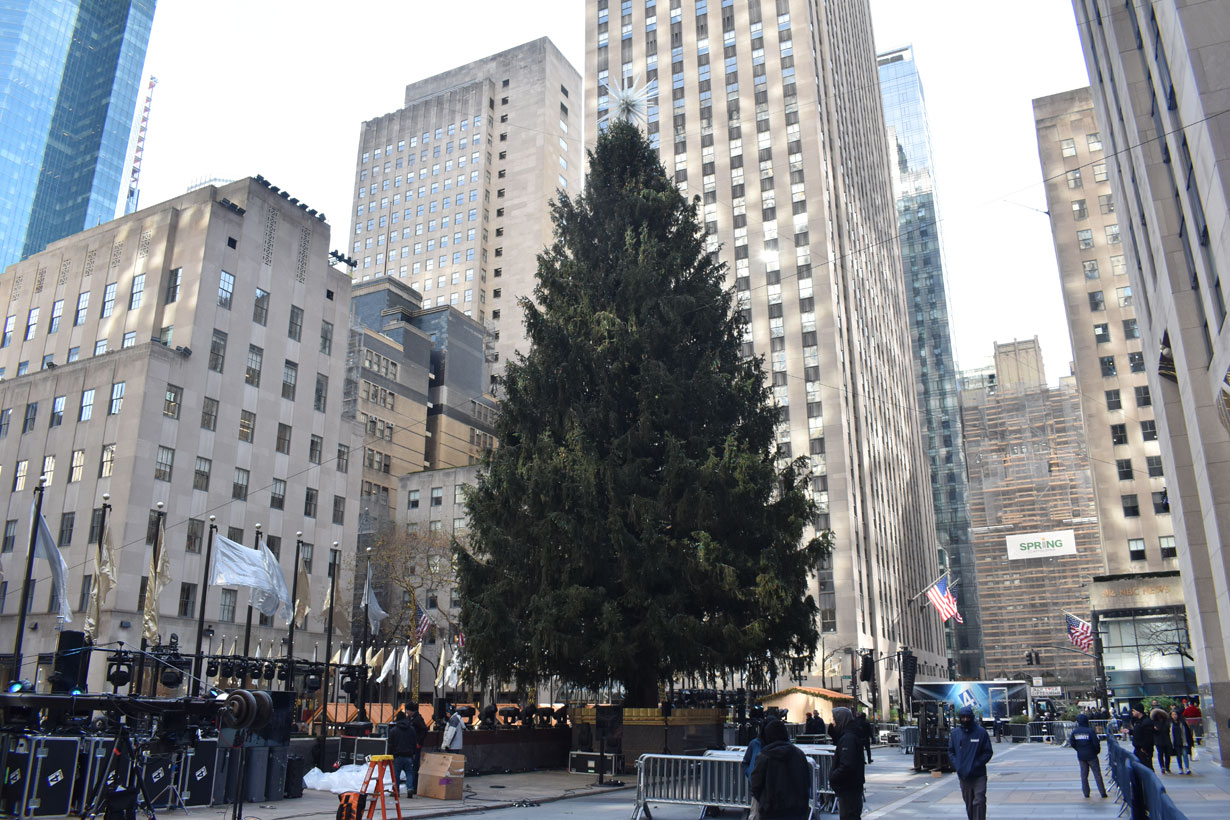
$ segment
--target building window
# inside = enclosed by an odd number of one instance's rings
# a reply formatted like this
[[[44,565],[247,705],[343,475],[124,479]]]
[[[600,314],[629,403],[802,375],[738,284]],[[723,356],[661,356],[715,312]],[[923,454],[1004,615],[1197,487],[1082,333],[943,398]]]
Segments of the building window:
[[[314,434],[310,436],[309,457],[309,461],[314,464],[320,464],[322,460],[323,446],[323,437]]]
[[[1135,561],[1142,561],[1146,559],[1145,544],[1144,539],[1140,538],[1133,538],[1128,539],[1129,559]]]
[[[167,385],[164,394],[164,405],[163,410],[164,416],[178,420],[182,401],[182,388],[172,385]]]
[[[217,297],[217,305],[228,310],[231,308],[234,286],[234,276],[224,271],[220,272],[220,278]]]
[[[104,290],[104,294],[102,307],[101,318],[105,318],[109,317],[113,314],[117,285],[116,283],[106,284]]]
[[[1131,459],[1116,459],[1117,474],[1120,481],[1132,480],[1134,477]]]
[[[1164,473],[1161,455],[1154,455],[1152,456],[1146,456],[1147,469],[1149,477],[1163,477]]]
[[[1175,538],[1172,534],[1168,536],[1159,536],[1159,545],[1162,558],[1173,558],[1177,557],[1177,552]]]
[[[121,412],[124,398],[126,382],[115,382],[112,387],[108,415],[116,415]]]
[[[281,394],[282,398],[294,401],[296,394],[297,378],[298,368],[297,363],[288,360],[284,360],[284,366],[282,388]]]
[[[1117,245],[1121,243],[1119,228],[1119,224],[1113,224],[1104,226],[1104,231],[1106,239],[1108,245]]]
[[[1140,517],[1140,511],[1138,499],[1136,494],[1125,494],[1121,496],[1121,501],[1124,517]]]
[[[239,441],[250,443],[254,440],[254,435],[256,420],[256,415],[253,411],[241,410],[241,415],[238,434]]]
[[[260,387],[261,373],[263,365],[263,349],[254,345],[249,345],[245,377],[245,383],[255,387]]]
[[[1075,169],[1070,171],[1066,172],[1066,177],[1067,187],[1071,189],[1077,189],[1082,187],[1081,173],[1080,169]]]
[[[226,623],[234,623],[237,604],[237,590],[229,589],[221,589],[219,599],[219,610],[218,621]]]
[[[216,430],[218,411],[218,400],[207,397],[203,399],[201,424],[201,428],[212,431]]]
[[[1123,319],[1122,324],[1125,338],[1130,339],[1138,339],[1140,336],[1137,319],[1133,318],[1129,319]]]
[[[1112,442],[1115,445],[1122,445],[1127,444],[1127,437],[1126,424],[1112,424],[1110,427]]]
[[[1167,491],[1163,489],[1164,490],[1152,492],[1153,509],[1155,514],[1170,514],[1170,508]]]
[[[180,288],[182,273],[182,268],[177,268],[169,271],[165,290],[165,303],[170,304],[177,301]]]
[[[295,341],[300,341],[301,337],[304,314],[301,308],[292,305],[291,307],[288,328],[288,337]]]
[[[321,412],[325,412],[327,403],[328,377],[323,374],[317,374],[314,396],[314,410]]]
[[[235,469],[232,490],[232,499],[247,501],[250,474],[248,470],[236,467]]]
[[[1105,356],[1099,358],[1101,373],[1102,377],[1112,377],[1117,375],[1117,371],[1114,356]]]
[[[291,426],[280,422],[278,425],[275,447],[278,453],[289,454],[290,450],[292,431]]]
[[[85,449],[72,450],[70,470],[69,483],[73,483],[81,481],[83,477],[85,460]]]
[[[255,294],[253,313],[253,322],[264,327],[267,323],[269,301],[269,292],[257,287]]]
[[[1105,310],[1105,303],[1103,291],[1093,291],[1088,294],[1089,307],[1092,312],[1097,312]]]
[[[51,486],[53,483],[55,468],[55,455],[46,455],[43,460],[43,465],[41,475],[45,480],[46,486]]]
[[[139,309],[142,303],[145,279],[145,274],[136,274],[133,279],[132,290],[131,288],[129,310],[135,310]]]
[[[0,438],[4,438],[7,437],[10,428],[11,420],[11,408],[7,408],[0,411]]]
[[[1107,167],[1105,162],[1095,163],[1092,167],[1094,181],[1098,183],[1106,182],[1108,177],[1107,174]]]
[[[1134,373],[1140,373],[1145,371],[1145,363],[1143,357],[1143,352],[1137,351],[1128,353],[1129,359],[1130,371]]]
[[[442,506],[443,492],[443,487],[433,487],[431,490],[430,506],[435,507]]]
[[[198,456],[195,461],[193,488],[195,490],[208,491],[210,480],[212,464],[212,460],[204,457]]]
[[[320,337],[320,352],[325,355],[331,355],[333,336],[333,324],[327,321],[322,321]]]
[[[49,427],[52,428],[62,425],[66,400],[65,396],[54,397],[49,422]]]
[[[93,508],[89,532],[87,539],[88,543],[98,543],[101,536],[103,520],[103,510],[100,508]]]
[[[227,346],[228,334],[215,328],[212,335],[210,351],[208,361],[208,366],[209,370],[221,373],[223,370]]]
[[[1071,157],[1076,155],[1075,141],[1072,139],[1060,139],[1061,155],[1064,157]]]
[[[1102,140],[1099,132],[1095,132],[1087,134],[1087,145],[1089,151],[1099,151],[1103,150]]]
[[[315,488],[305,488],[304,516],[310,518],[315,518],[317,514],[317,499],[318,493]]]
[[[26,404],[22,430],[23,434],[33,431],[36,425],[38,406],[37,401]]]
[[[1098,262],[1095,260],[1087,260],[1082,262],[1082,266],[1086,280],[1097,280],[1100,276]]]
[[[13,552],[15,547],[16,532],[18,521],[11,519],[5,522],[3,541],[2,552],[6,553]]]
[[[187,553],[200,553],[201,551],[205,529],[204,520],[191,518],[188,521],[185,548]]]
[[[28,469],[28,460],[23,459],[18,461],[15,468],[14,475],[13,491],[16,492],[24,490]]]
[[[333,501],[333,515],[332,520],[334,525],[344,525],[345,513],[345,497],[335,495]]]
[[[122,338],[121,349],[127,349],[135,346],[136,342],[136,331],[128,331],[123,334]]]
[[[1086,219],[1088,216],[1088,211],[1085,199],[1071,201],[1071,206],[1074,220],[1078,221]]]
[[[77,302],[77,307],[74,319],[74,326],[79,326],[84,323],[88,315],[89,291],[84,291],[79,294]],[[6,325],[4,338],[11,338],[11,327]]]
[[[1136,404],[1139,407],[1151,406],[1151,394],[1147,385],[1141,385],[1134,388]]]
[[[1140,422],[1143,441],[1157,441],[1156,423],[1154,420],[1144,420]]]
[[[75,527],[75,512],[66,512],[61,515],[59,532],[57,542],[58,546],[62,547],[71,545]]]
[[[270,507],[274,509],[284,509],[285,496],[286,492],[286,481],[275,478],[272,481],[270,503]]]
[[[182,618],[189,618],[194,615],[196,591],[196,584],[193,583],[181,582],[180,592],[178,606],[178,616]]]
[[[63,310],[64,300],[56,300],[53,303],[48,332],[49,335],[57,332],[61,321]]]
[[[156,480],[170,481],[172,476],[174,457],[175,451],[171,448],[159,446],[157,452],[154,476]]]
[[[101,450],[99,477],[108,477],[112,475],[114,471],[114,466],[116,447],[114,442],[109,444],[104,444]]]
[[[1095,340],[1097,344],[1102,344],[1110,341],[1109,327],[1107,323],[1094,324],[1094,330]]]
[[[1099,195],[1098,199],[1100,212],[1103,214],[1110,214],[1115,212],[1115,206],[1112,194]]]
[[[408,500],[407,505],[407,509],[413,510],[419,508],[419,501],[420,491],[416,489],[408,491],[407,496]]]
[[[1078,245],[1080,249],[1091,249],[1094,245],[1092,233],[1092,230],[1088,229],[1078,230],[1077,233]]]
[[[344,473],[348,473],[349,445],[339,444],[337,450],[337,455],[335,465],[338,472]]]

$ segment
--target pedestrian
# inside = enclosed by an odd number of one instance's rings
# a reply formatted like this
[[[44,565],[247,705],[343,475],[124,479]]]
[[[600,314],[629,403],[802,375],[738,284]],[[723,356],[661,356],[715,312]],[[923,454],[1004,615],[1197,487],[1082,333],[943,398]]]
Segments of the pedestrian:
[[[1150,719],[1152,720],[1155,734],[1155,746],[1158,762],[1162,773],[1171,774],[1171,760],[1173,753],[1173,746],[1171,740],[1171,730],[1169,717],[1164,709],[1156,708],[1150,711]]]
[[[832,732],[836,746],[829,782],[838,800],[839,820],[858,820],[861,816],[865,778],[865,769],[862,733],[850,710],[844,706],[833,709]]]
[[[1149,717],[1145,715],[1143,703],[1138,702],[1132,706],[1132,718],[1131,737],[1135,756],[1144,765],[1153,770],[1153,754],[1155,746],[1155,734],[1153,724]]]
[[[816,722],[816,729],[815,733],[821,737],[821,742],[823,742],[823,736],[826,735],[827,731],[826,723],[818,711],[815,718]]]
[[[786,727],[779,719],[769,720],[763,729],[763,746],[758,754],[750,779],[751,793],[758,803],[761,820],[807,820],[810,812],[811,766],[803,752],[790,741]]]
[[[414,758],[415,771],[420,771],[422,751],[428,732],[428,727],[421,713],[417,702],[409,702],[407,708],[411,724],[415,731],[417,743]],[[411,797],[417,790],[417,780],[411,789]]]
[[[857,718],[858,728],[862,735],[863,747],[866,757],[866,764],[872,763],[872,742],[873,728],[868,719],[865,713],[860,711]]]
[[[1085,798],[1090,798],[1089,774],[1092,769],[1101,798],[1108,798],[1099,765],[1100,741],[1097,734],[1090,726],[1088,714],[1079,714],[1076,718],[1077,726],[1069,736],[1069,744],[1076,751],[1080,767],[1081,787]]]
[[[755,767],[756,762],[763,745],[763,723],[755,725],[756,733],[749,742],[742,760],[745,776],[748,782],[750,791],[751,775]],[[753,795],[747,820],[757,820],[761,817],[758,800]]]
[[[1177,705],[1170,715],[1170,726],[1171,742],[1174,758],[1177,763],[1178,773],[1191,775],[1191,751],[1194,745],[1194,733],[1191,727],[1182,718]]]
[[[464,722],[454,705],[450,704],[448,708],[449,715],[443,731],[442,744],[441,749],[449,751],[461,751],[463,747]]]
[[[993,751],[988,733],[974,718],[973,709],[967,705],[958,711],[958,724],[950,732],[948,751],[960,783],[968,820],[986,820],[987,763],[992,759]]]
[[[407,798],[413,798],[418,769],[415,764],[415,756],[418,746],[418,740],[412,723],[406,712],[403,710],[398,712],[394,722],[388,731],[388,752],[393,758],[393,786],[395,791],[402,774],[406,776]]]

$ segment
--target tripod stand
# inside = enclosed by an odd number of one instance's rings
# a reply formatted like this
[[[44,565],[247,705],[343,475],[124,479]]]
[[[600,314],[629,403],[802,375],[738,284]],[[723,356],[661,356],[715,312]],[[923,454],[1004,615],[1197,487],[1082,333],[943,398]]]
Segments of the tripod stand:
[[[129,802],[117,800],[115,792],[121,789],[130,793],[134,777],[147,815],[152,820],[157,820],[153,802],[146,791],[139,759],[133,746],[127,725],[120,723],[111,755],[96,785],[93,796],[83,804],[82,819],[92,820],[105,810],[107,819],[120,818],[131,820],[135,817],[135,798],[129,807],[122,806],[121,802]],[[108,782],[115,773],[115,767],[125,754],[131,763],[124,783],[108,787]]]

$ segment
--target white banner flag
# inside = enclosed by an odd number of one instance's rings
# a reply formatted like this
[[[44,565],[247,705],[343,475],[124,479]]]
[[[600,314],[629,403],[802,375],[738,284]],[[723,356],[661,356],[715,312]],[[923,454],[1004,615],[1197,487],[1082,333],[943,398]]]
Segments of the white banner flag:
[[[293,614],[293,602],[279,563],[271,551],[263,544],[260,550],[251,549],[217,534],[215,543],[214,562],[211,583],[218,585],[233,585],[250,587],[250,605],[267,616],[277,615],[284,621],[289,622]]]
[[[32,527],[36,527],[34,556],[48,561],[52,581],[53,598],[56,603],[59,618],[66,622],[71,622],[72,615],[67,588],[67,565],[51,534],[44,517],[39,515],[36,523],[33,518],[34,510],[32,505]]]
[[[372,633],[378,633],[382,621],[387,618],[387,613],[379,604],[376,598],[372,580],[372,570],[370,562],[367,569],[367,581],[364,593],[363,603],[367,611],[367,616]]]

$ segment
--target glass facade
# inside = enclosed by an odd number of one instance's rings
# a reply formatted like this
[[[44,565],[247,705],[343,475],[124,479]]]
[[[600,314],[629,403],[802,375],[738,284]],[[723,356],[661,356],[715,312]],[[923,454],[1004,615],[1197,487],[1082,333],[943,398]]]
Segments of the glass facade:
[[[0,269],[38,252],[51,242],[114,218],[123,177],[126,156],[156,0],[5,0],[0,3]]]
[[[940,563],[959,583],[955,591],[965,624],[949,621],[945,629],[953,677],[972,679],[983,678],[984,656],[968,498],[968,488],[959,401],[959,385],[953,357],[931,146],[922,86],[910,47],[878,55],[880,86],[891,157],[895,158],[893,177],[902,259],[909,300],[910,328],[918,397],[931,473],[932,498],[942,555]]]
[[[1124,612],[1107,614],[1100,613],[1096,623],[1102,638],[1103,658],[1111,701],[1118,707],[1146,698],[1164,695],[1179,697],[1197,694],[1196,675],[1186,620],[1181,607],[1170,607],[1149,611]]]

